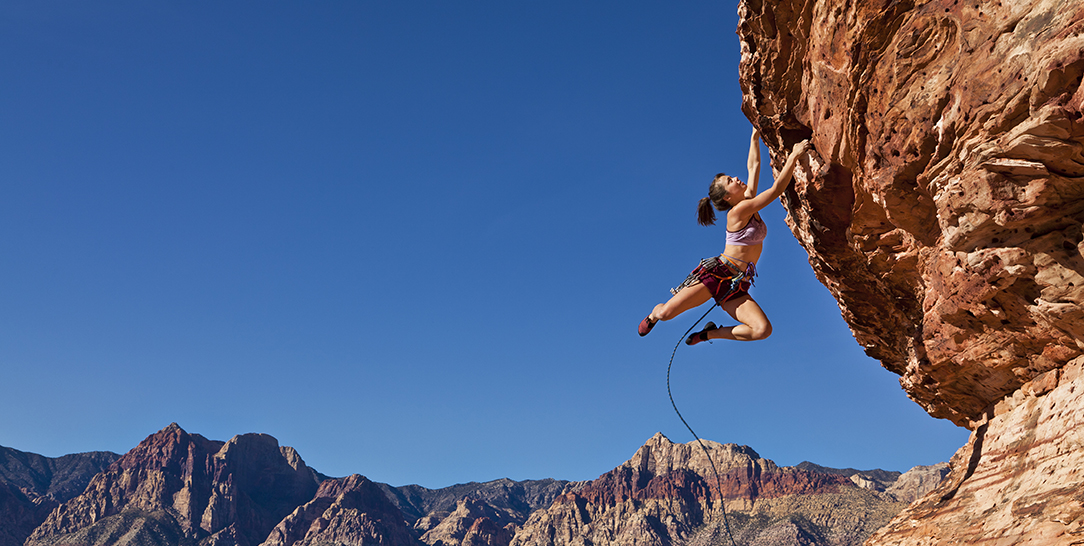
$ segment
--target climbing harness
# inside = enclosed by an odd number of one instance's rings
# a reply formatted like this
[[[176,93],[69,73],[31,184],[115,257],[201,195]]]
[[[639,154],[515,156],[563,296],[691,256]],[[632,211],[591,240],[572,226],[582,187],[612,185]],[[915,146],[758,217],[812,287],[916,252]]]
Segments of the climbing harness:
[[[674,296],[683,289],[696,284],[701,283],[708,287],[717,303],[720,305],[740,292],[745,291],[752,287],[755,281],[756,271],[755,263],[734,258],[724,254],[703,259],[698,264],[681,284],[669,290]],[[745,264],[744,269],[738,262]]]
[[[749,286],[753,286],[757,274],[755,262],[751,262],[732,257],[725,254],[720,255],[727,260],[728,264],[734,267],[739,273],[732,283],[735,285],[744,280],[749,283]],[[740,262],[745,264],[745,268],[743,271],[740,265],[735,262]]]
[[[678,348],[682,342],[703,319],[719,304],[717,302],[695,322],[679,340],[673,351],[668,365],[666,382],[669,397],[676,414],[689,431],[694,437],[708,459],[717,483],[723,516],[724,528],[732,546],[737,546],[731,533],[722,492],[722,483],[709,451],[695,432],[683,417],[677,407],[671,392],[670,381],[670,374],[674,357]]]

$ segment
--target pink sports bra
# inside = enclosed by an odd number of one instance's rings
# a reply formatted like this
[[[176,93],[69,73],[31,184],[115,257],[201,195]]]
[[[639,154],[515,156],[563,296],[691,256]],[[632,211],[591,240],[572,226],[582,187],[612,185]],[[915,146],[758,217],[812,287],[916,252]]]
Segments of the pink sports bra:
[[[760,244],[765,239],[767,230],[766,225],[758,215],[754,215],[747,223],[745,227],[735,232],[729,231],[726,232],[726,245],[749,246]]]

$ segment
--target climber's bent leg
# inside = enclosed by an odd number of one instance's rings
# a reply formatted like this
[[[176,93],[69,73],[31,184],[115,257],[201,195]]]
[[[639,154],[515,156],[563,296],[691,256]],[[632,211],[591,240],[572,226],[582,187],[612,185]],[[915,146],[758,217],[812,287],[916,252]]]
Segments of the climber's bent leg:
[[[740,323],[734,326],[722,327],[706,332],[708,339],[726,339],[744,341],[752,341],[766,339],[772,332],[772,326],[765,313],[752,297],[746,293],[731,298],[722,304],[724,310]]]

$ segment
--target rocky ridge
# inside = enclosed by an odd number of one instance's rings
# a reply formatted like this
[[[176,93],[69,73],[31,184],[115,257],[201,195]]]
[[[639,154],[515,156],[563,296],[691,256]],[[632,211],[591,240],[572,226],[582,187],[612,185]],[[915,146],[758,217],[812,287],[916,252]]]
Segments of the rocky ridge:
[[[869,543],[914,544],[968,542],[967,529],[979,529],[1005,543],[1054,544],[1079,540],[1084,507],[1072,491],[1084,489],[1080,472],[1084,458],[1069,447],[1084,444],[1084,432],[1073,416],[1084,342],[1084,3],[1048,0],[984,3],[949,1],[744,0],[739,4],[743,111],[760,130],[777,170],[794,143],[809,137],[816,150],[803,158],[784,200],[791,230],[807,251],[813,271],[834,296],[858,343],[899,377],[906,394],[932,414],[973,430],[972,438],[952,460],[950,489],[934,491]],[[1022,480],[1044,470],[1044,479]]]
[[[86,486],[92,478],[121,456],[113,453],[96,452],[66,455],[56,459],[0,446],[0,520],[6,524],[0,526],[0,546],[21,546],[27,536],[45,520],[50,512],[62,503],[78,495]]]
[[[357,475],[331,479],[306,466],[296,451],[263,434],[242,434],[226,442],[207,440],[172,423],[92,477],[83,476],[87,489],[27,524],[26,512],[6,511],[7,491],[19,491],[0,476],[0,528],[8,532],[9,544],[82,546],[115,545],[164,546],[258,545],[275,546],[369,545],[402,546],[507,546],[511,544],[669,544],[683,541],[702,542],[723,532],[718,495],[725,496],[734,533],[753,542],[770,540],[774,544],[852,544],[904,505],[888,491],[906,481],[911,472],[890,483],[895,473],[830,469],[810,464],[803,468],[779,468],[747,447],[707,443],[722,474],[720,482],[711,477],[707,460],[697,444],[675,444],[657,433],[628,462],[590,482],[496,480],[433,490],[415,486],[394,488]],[[880,489],[859,487],[854,476],[883,479]]]
[[[345,478],[323,481],[313,499],[296,509],[276,526],[264,542],[263,546],[315,546],[323,544],[350,545],[377,544],[388,546],[412,546],[417,543],[407,527],[401,511],[389,499],[378,485],[364,477],[356,474]]]
[[[73,454],[52,458],[0,446],[0,480],[17,488],[32,498],[48,498],[59,502],[63,502],[80,494],[85,488],[92,477],[106,468],[121,456],[110,452],[93,452]]]
[[[25,545],[33,546],[63,543],[110,544],[114,533],[101,530],[134,528],[127,540],[155,543],[163,537],[172,537],[205,544],[260,544],[277,523],[298,506],[312,499],[317,489],[317,479],[292,448],[280,448],[274,437],[258,434],[239,435],[227,442],[210,441],[197,434],[189,434],[174,423],[145,440],[91,480],[83,493],[58,507],[30,536]]]
[[[500,527],[499,522],[508,518],[486,502],[469,497],[457,502],[456,509],[439,520],[424,518],[415,524],[415,530],[424,531],[420,538],[422,542],[434,546],[459,544],[465,546],[504,546],[509,544],[518,529],[516,523],[508,523]]]
[[[546,509],[535,512],[513,539],[512,546],[571,545],[587,544],[632,546],[682,543],[695,544],[726,541],[727,528],[741,544],[810,544],[857,545],[905,506],[890,493],[857,486],[843,471],[809,470],[793,467],[779,467],[747,447],[704,441],[720,474],[717,481],[706,456],[697,443],[676,444],[657,433],[627,462],[593,481],[575,485]]]
[[[494,517],[493,521],[501,527],[511,524],[520,525],[536,510],[547,506],[564,491],[569,482],[555,479],[515,481],[506,478],[483,483],[472,482],[434,490],[415,485],[396,487],[382,485],[385,492],[402,511],[409,520],[415,521],[415,528],[426,532],[457,510],[464,498],[486,506]]]

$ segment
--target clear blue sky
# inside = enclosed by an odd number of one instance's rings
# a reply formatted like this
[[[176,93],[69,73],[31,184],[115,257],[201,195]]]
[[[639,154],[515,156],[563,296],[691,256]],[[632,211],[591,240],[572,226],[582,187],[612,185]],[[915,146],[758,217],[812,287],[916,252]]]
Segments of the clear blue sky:
[[[699,260],[722,250],[723,229],[697,226],[694,206],[719,170],[743,176],[750,126],[738,109],[736,4],[724,2],[72,2],[12,0],[0,9],[0,445],[52,456],[91,450],[125,451],[171,422],[216,440],[247,432],[269,432],[326,475],[361,473],[379,481],[435,487],[500,478],[592,479],[624,461],[657,430],[678,442],[692,440],[670,408],[665,386],[666,364],[674,344],[700,311],[660,325],[645,339],[635,335],[636,324]],[[778,202],[763,213],[771,228],[754,294],[775,324],[772,338],[758,343],[717,342],[678,350],[673,391],[685,416],[703,438],[749,445],[776,463],[901,470],[945,460],[966,441],[967,431],[930,417],[906,397],[894,376],[862,353],[789,230]]]

